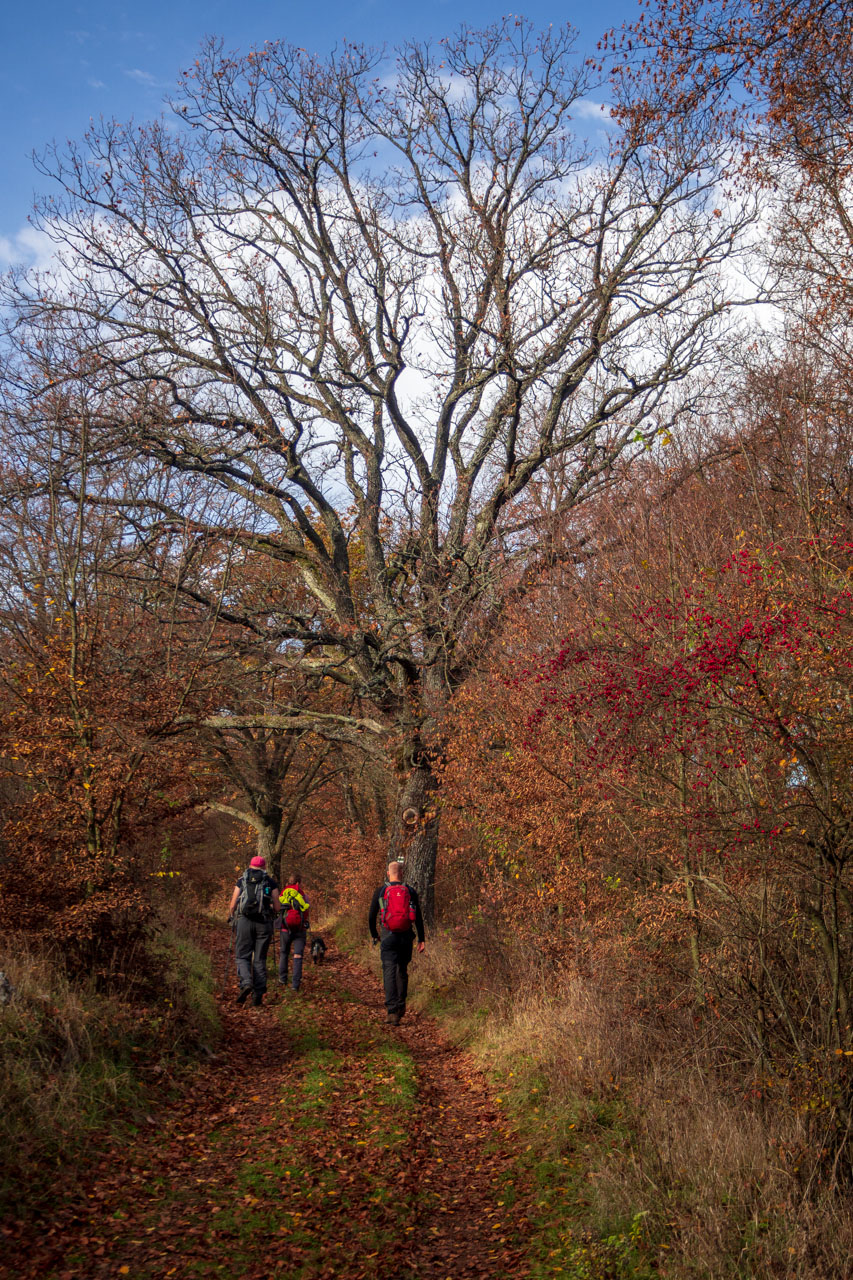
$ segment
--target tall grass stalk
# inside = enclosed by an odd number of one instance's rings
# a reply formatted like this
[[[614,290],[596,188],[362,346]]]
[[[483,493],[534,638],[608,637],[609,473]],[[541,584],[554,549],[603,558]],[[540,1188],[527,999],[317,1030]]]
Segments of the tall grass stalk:
[[[599,1280],[645,1276],[811,1280],[849,1275],[853,1246],[853,1203],[839,1169],[815,1140],[814,1099],[821,1089],[757,1088],[755,1080],[740,1079],[723,1063],[714,1031],[687,1010],[659,1020],[631,1008],[617,982],[546,972],[509,951],[502,968],[512,970],[512,986],[499,984],[472,959],[471,950],[440,931],[430,938],[426,954],[411,971],[413,1002],[438,1016],[456,1040],[464,1041],[493,1075],[503,1098],[513,1107],[535,1184],[540,1187],[542,1220],[554,1226],[540,1274]]]

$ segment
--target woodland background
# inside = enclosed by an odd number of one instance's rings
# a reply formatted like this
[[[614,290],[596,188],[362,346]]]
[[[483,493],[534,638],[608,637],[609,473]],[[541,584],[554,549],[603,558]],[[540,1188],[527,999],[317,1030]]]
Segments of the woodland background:
[[[55,271],[5,278],[0,499],[0,904],[15,999],[1,1011],[5,1138],[22,1142],[21,1167],[44,1165],[152,1080],[152,1062],[211,1043],[217,1033],[204,957],[187,938],[186,918],[223,907],[233,872],[262,851],[280,878],[301,873],[316,909],[354,940],[388,854],[404,856],[429,914],[428,968],[417,971],[420,998],[475,1044],[503,1076],[542,1159],[581,1141],[587,1173],[576,1211],[591,1241],[587,1275],[846,1275],[853,1249],[853,1024],[853,645],[853,426],[849,346],[853,247],[850,5],[717,0],[690,14],[667,2],[603,42],[598,66],[577,59],[569,32],[534,33],[521,22],[397,52],[396,81],[372,53],[350,47],[326,62],[278,45],[236,60],[211,43],[177,92],[170,128],[101,125],[79,146],[41,159],[65,192],[39,214],[58,247]],[[630,1222],[650,1270],[634,1272],[605,1246],[610,1221]],[[589,95],[612,102],[602,147],[574,128]]]

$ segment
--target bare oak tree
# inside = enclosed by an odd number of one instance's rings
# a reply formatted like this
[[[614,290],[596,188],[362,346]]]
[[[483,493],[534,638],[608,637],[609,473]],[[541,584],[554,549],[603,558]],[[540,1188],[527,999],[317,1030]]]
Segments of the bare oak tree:
[[[316,714],[322,693],[316,677],[310,677],[300,695],[290,680],[285,687],[286,672],[267,668],[237,672],[229,687],[227,711],[207,718],[199,731],[201,749],[231,792],[229,799],[212,800],[207,807],[249,824],[256,836],[258,854],[263,856],[282,884],[282,869],[289,838],[308,801],[347,769],[339,744],[329,738]],[[285,701],[293,711],[282,716],[280,706]],[[233,672],[236,665],[232,660],[227,669]],[[339,723],[332,719],[333,731]]]
[[[66,194],[43,209],[43,224],[61,248],[57,278],[12,282],[21,335],[46,319],[97,356],[96,376],[115,407],[104,419],[104,441],[192,479],[200,491],[220,493],[203,532],[298,568],[313,603],[302,612],[271,609],[269,625],[246,632],[276,663],[294,663],[346,686],[356,701],[336,725],[394,759],[401,780],[389,851],[408,853],[408,873],[431,911],[438,828],[435,764],[440,716],[500,607],[502,577],[536,550],[537,530],[516,517],[526,486],[559,460],[564,507],[576,505],[605,480],[615,461],[648,444],[669,409],[673,387],[706,358],[731,304],[727,268],[752,209],[718,195],[716,161],[700,132],[669,126],[665,137],[641,136],[590,110],[591,70],[575,56],[568,29],[536,34],[524,23],[509,21],[429,48],[408,44],[391,65],[377,53],[350,46],[324,61],[277,43],[238,59],[211,42],[184,80],[168,121],[140,127],[103,123],[79,146],[42,160]],[[161,484],[147,511],[153,522],[184,518]],[[606,139],[596,153],[583,130]]]

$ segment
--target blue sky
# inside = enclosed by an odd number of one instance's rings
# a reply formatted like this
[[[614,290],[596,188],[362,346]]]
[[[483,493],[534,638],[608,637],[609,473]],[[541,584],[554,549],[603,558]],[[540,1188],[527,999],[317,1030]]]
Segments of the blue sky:
[[[92,117],[143,118],[158,114],[163,96],[171,90],[181,69],[191,64],[201,41],[210,34],[223,36],[229,48],[244,51],[267,40],[281,39],[322,52],[343,38],[390,45],[408,38],[440,38],[464,22],[478,27],[496,20],[508,11],[497,0],[434,0],[430,5],[413,5],[394,0],[325,0],[321,3],[289,0],[143,0],[138,4],[44,0],[0,0],[0,180],[0,270],[13,261],[30,259],[38,247],[26,223],[35,191],[44,189],[44,180],[34,171],[30,156],[50,141],[81,137]],[[600,0],[598,4],[569,0],[563,4],[537,0],[524,6],[523,14],[539,26],[570,21],[579,31],[581,49],[591,52],[604,29],[635,18],[639,11],[637,0]]]

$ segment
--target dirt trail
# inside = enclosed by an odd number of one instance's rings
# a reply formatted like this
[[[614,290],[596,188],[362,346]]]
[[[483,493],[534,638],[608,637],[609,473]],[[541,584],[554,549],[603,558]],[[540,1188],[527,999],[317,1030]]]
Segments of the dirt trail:
[[[456,1280],[526,1276],[527,1202],[519,1181],[510,1126],[469,1055],[449,1043],[429,1018],[410,1012],[399,1030],[385,1026],[379,981],[331,946],[323,966],[309,967],[299,996],[274,984],[262,1009],[235,1006],[232,987],[221,1008],[226,1035],[217,1058],[185,1077],[181,1093],[162,1105],[134,1137],[105,1147],[97,1166],[61,1192],[52,1213],[40,1216],[37,1229],[7,1228],[0,1275],[25,1280],[99,1280],[103,1277],[238,1277],[259,1280],[281,1275],[296,1280]]]

